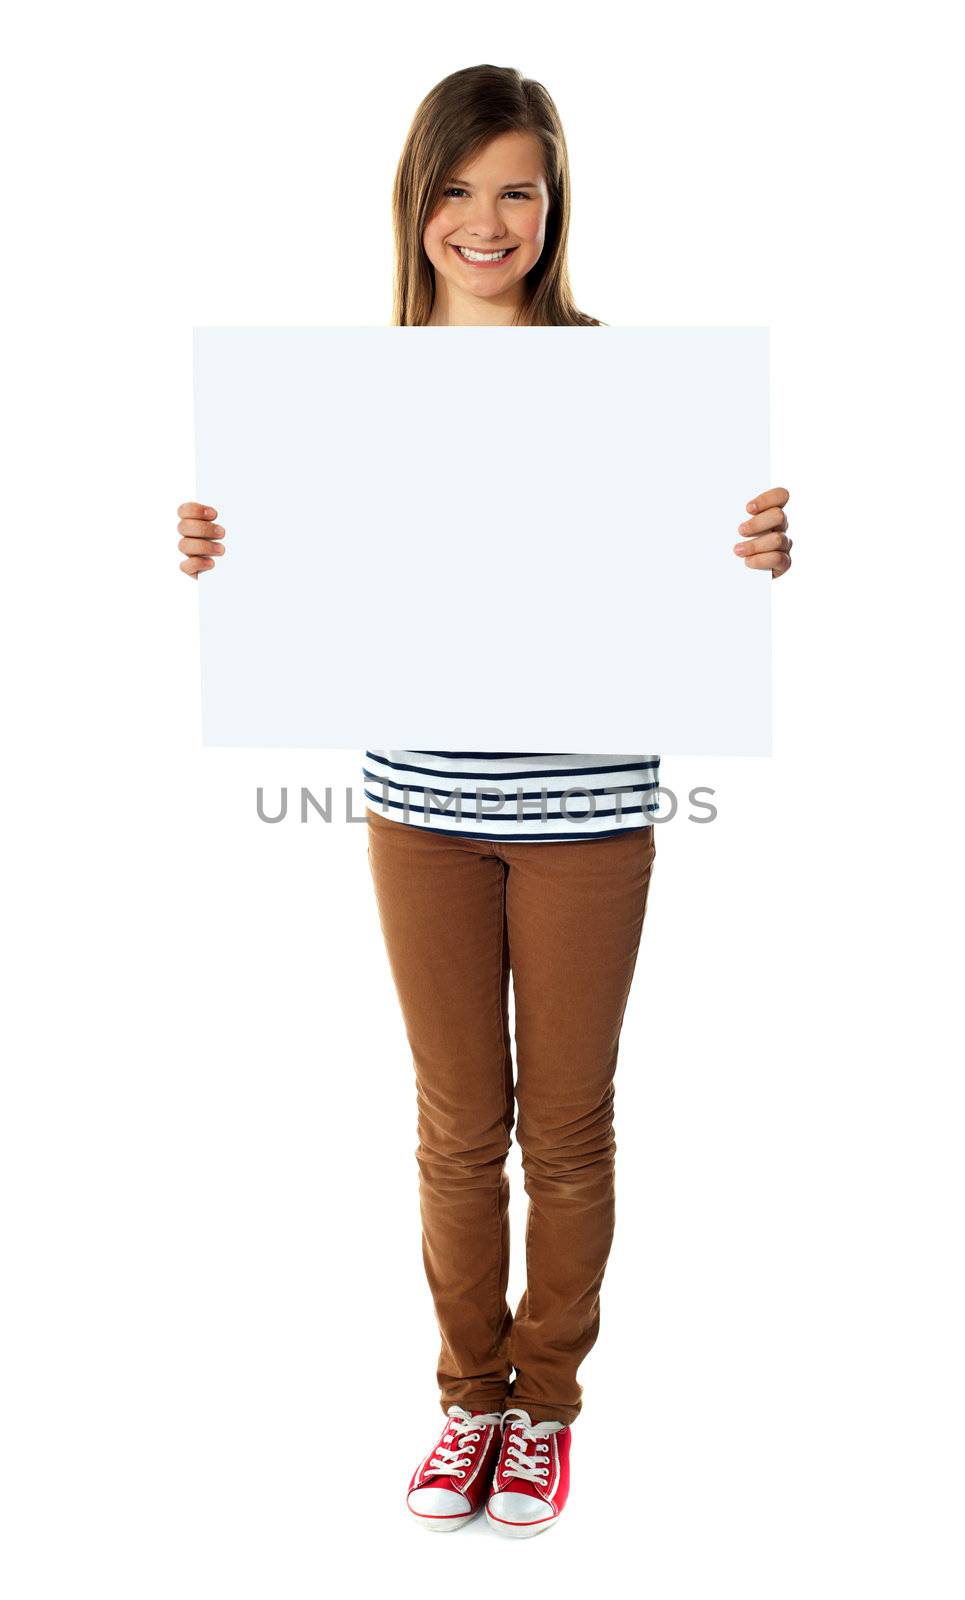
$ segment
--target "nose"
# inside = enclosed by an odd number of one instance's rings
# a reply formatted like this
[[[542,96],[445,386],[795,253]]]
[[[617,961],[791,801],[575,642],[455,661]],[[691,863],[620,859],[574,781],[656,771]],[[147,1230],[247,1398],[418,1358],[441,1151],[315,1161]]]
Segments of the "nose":
[[[473,205],[465,226],[466,231],[473,237],[483,242],[490,242],[506,235],[494,204],[477,198]]]

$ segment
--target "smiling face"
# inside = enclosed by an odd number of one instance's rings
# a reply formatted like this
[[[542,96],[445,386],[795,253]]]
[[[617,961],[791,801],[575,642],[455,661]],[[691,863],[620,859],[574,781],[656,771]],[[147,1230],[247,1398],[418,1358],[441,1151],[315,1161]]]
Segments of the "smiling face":
[[[538,140],[530,134],[510,132],[496,136],[469,162],[463,160],[447,182],[440,207],[424,229],[422,244],[435,271],[435,293],[430,324],[509,323],[525,297],[523,279],[541,257],[550,202]]]

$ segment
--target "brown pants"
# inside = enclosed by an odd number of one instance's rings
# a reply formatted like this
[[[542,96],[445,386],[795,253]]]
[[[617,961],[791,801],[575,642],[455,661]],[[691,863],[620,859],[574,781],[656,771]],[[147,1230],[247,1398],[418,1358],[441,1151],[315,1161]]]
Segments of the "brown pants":
[[[609,838],[533,843],[452,838],[368,811],[368,853],[383,934],[416,1071],[423,1258],[442,1338],[438,1374],[441,1404],[490,1411],[517,1404],[537,1420],[572,1421],[582,1408],[577,1369],[598,1335],[600,1290],[614,1229],[614,1080],[619,1038],[643,924],[655,849],[655,827]],[[508,1181],[504,1167],[516,1110],[528,1208],[525,1243],[527,1286],[514,1318],[506,1302],[509,1256]],[[508,1011],[509,972],[513,973],[517,1081],[514,1086]]]

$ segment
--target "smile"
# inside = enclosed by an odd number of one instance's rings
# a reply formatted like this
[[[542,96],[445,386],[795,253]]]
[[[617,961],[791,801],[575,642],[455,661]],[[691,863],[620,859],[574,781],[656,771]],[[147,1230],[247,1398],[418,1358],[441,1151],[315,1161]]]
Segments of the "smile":
[[[499,264],[518,247],[507,247],[497,251],[483,252],[459,245],[453,245],[452,248],[460,255],[461,259],[474,266],[485,267],[492,267]]]

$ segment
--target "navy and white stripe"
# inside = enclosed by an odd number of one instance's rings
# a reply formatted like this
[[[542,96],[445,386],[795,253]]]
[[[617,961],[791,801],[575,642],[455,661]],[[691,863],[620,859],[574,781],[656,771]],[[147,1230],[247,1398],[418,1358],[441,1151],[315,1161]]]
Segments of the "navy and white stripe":
[[[610,837],[652,826],[652,814],[659,808],[659,755],[456,752],[365,750],[363,769],[363,791],[367,807],[389,818],[430,831],[483,840],[529,842]]]

